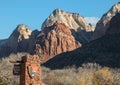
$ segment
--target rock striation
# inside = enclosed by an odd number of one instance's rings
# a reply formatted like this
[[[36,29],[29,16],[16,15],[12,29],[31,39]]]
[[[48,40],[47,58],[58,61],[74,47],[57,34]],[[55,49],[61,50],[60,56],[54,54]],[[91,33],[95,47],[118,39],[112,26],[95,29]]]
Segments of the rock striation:
[[[105,36],[106,31],[108,28],[109,27],[111,18],[117,14],[118,13],[120,13],[120,2],[116,4],[112,6],[112,7],[108,12],[104,14],[100,20],[98,22],[96,26],[95,30],[91,39],[92,40],[94,40],[103,36],[104,34]]]
[[[64,52],[68,52],[76,49],[82,46],[81,45],[78,41],[76,41],[71,32],[68,26],[67,26],[63,23],[55,22],[52,26],[44,28],[41,32],[37,37],[36,46],[37,53],[41,54],[43,58],[43,62],[44,61],[50,60],[49,59],[54,57],[56,55],[60,54]]]
[[[80,42],[84,44],[84,43],[88,43],[89,42],[93,31],[94,31],[94,27],[86,22],[84,18],[85,17],[83,17],[76,13],[65,12],[65,11],[59,9],[55,9],[50,15],[44,22],[42,25],[41,29],[45,29],[44,28],[52,26],[56,21],[60,23],[63,23],[71,29],[71,31],[75,38],[76,39]]]

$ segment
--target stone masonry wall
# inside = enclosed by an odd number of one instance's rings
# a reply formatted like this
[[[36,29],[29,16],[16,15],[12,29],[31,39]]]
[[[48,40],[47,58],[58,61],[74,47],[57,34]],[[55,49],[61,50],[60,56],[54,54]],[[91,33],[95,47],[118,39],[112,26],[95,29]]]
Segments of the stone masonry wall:
[[[20,74],[20,85],[44,85],[41,80],[41,74],[40,61],[39,57],[36,55],[27,55],[22,57],[22,61],[20,62],[22,62],[20,66],[20,71],[21,69]]]

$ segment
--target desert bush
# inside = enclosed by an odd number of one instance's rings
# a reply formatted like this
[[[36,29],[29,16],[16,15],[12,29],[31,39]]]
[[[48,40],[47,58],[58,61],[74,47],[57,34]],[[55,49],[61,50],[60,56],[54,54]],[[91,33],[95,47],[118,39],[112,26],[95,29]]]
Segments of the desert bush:
[[[112,72],[111,81],[111,85],[120,85],[120,69],[112,69],[111,72]]]
[[[42,78],[44,83],[47,85],[120,85],[120,71],[115,69],[111,69],[107,67],[102,67],[99,65],[95,63],[86,63],[88,64],[83,64],[81,67],[77,68],[73,66],[74,67],[68,67],[60,70],[60,69],[55,70],[51,70],[47,68],[43,67],[41,68],[43,68],[42,73],[43,71],[42,77],[44,78]]]
[[[111,83],[111,76],[112,78],[111,72],[109,68],[103,68],[99,70],[94,73],[93,77],[93,81],[94,85],[110,85]]]
[[[7,85],[7,83],[5,83],[5,82],[0,76],[0,85]]]
[[[77,69],[75,66],[71,66],[73,67],[68,67],[61,70],[57,69],[58,70],[50,70],[49,68],[49,72],[47,68],[46,71],[47,69],[47,73],[48,74],[44,74],[45,70],[45,67],[41,67],[44,68],[44,70],[41,72],[43,72],[43,76],[41,76],[45,78],[44,80],[43,78],[43,82],[44,82],[48,85],[86,85],[86,83],[90,82],[90,80],[92,76],[93,72],[92,74],[92,70],[91,73],[89,68],[89,70],[85,67],[81,68],[83,67]],[[47,78],[47,83],[46,81]],[[92,68],[91,66],[90,68]],[[44,76],[46,75],[46,77]],[[52,79],[54,80],[51,80]]]
[[[77,79],[80,85],[91,85],[94,83],[92,81],[94,72],[99,69],[101,68],[101,66],[95,63],[86,63],[88,64],[84,64],[76,70],[78,70],[79,71],[75,74],[77,74]]]

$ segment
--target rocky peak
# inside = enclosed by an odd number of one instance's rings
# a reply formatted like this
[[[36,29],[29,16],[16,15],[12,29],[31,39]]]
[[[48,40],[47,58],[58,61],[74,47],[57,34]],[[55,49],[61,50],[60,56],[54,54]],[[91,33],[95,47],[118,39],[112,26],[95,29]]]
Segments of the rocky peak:
[[[116,15],[116,14],[120,12],[120,2],[112,6],[110,10],[105,14],[103,16],[99,22],[98,23],[101,21],[104,21],[104,25],[108,22],[106,21],[110,21],[112,17]]]
[[[19,24],[13,32],[9,38],[9,39],[13,37],[15,38],[15,37],[19,40],[17,41],[21,41],[23,37],[23,39],[29,39],[30,36],[32,32],[27,26],[23,24]]]
[[[93,28],[88,24],[86,22],[84,18],[85,17],[83,17],[76,13],[65,12],[65,11],[59,9],[55,9],[50,15],[44,22],[42,25],[42,29],[45,29],[43,28],[51,26],[57,21],[61,23],[63,23],[71,29],[73,29],[77,30],[78,28],[82,30],[91,31],[93,31],[95,29]]]
[[[21,24],[16,28],[18,28],[18,32],[19,32],[21,36],[23,36],[24,39],[28,39],[32,32],[28,27],[22,24]]]
[[[97,24],[94,32],[92,38],[92,40],[94,40],[103,36],[104,35],[105,35],[107,29],[108,29],[110,21],[112,18],[114,16],[118,13],[120,13],[120,2],[116,3],[118,4],[113,5],[109,11],[102,16],[102,17]]]
[[[63,23],[55,22],[52,26],[44,28],[38,36],[37,38],[37,42],[35,43],[37,43],[36,47],[37,51],[37,53],[39,53],[43,56],[44,60],[45,61],[55,56],[55,55],[62,54],[60,53],[71,51],[79,47],[81,47],[81,44],[77,41],[76,41],[71,32],[68,26],[67,26]]]
[[[36,44],[35,43],[37,35],[40,33],[38,30],[33,30],[35,31],[30,30],[26,25],[20,24],[15,28],[15,29],[8,39],[4,40],[0,40],[0,56],[3,57],[7,56],[12,53],[23,52],[27,52],[31,54],[34,54],[35,52],[35,46]]]
[[[32,32],[26,25],[20,24],[19,24],[10,36],[7,41],[7,45],[13,52],[17,52],[19,48],[17,47],[20,46],[20,47],[23,46],[25,49],[28,44],[28,42]],[[22,43],[22,45],[20,45],[21,41]],[[21,50],[25,50],[23,49],[21,48]],[[24,42],[24,43],[23,44],[23,42]]]
[[[81,42],[85,42],[85,43],[89,42],[89,36],[90,38],[91,34],[86,34],[88,33],[92,33],[94,31],[94,27],[89,24],[85,21],[84,17],[83,17],[76,13],[65,12],[65,11],[59,9],[55,9],[50,15],[44,22],[42,25],[41,29],[45,29],[44,28],[52,26],[53,24],[57,22],[62,23],[63,23],[70,28],[75,36],[76,39]],[[77,37],[78,35],[83,36],[81,38],[79,37],[80,38]]]
[[[58,8],[57,9],[56,8],[50,16],[53,14],[54,16],[58,15],[63,12],[63,11]]]

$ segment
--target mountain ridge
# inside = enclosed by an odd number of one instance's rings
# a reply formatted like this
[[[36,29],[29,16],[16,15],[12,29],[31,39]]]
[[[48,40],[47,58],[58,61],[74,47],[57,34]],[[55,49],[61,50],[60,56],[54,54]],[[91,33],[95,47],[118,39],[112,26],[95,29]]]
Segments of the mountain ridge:
[[[118,13],[120,13],[120,2],[117,3],[110,8],[110,10],[103,15],[96,25],[95,30],[93,33],[93,36],[92,34],[91,40],[94,40],[103,36],[104,35],[105,35],[107,29],[108,29],[111,18],[117,14]]]
[[[103,36],[92,41],[85,45],[80,48],[77,49],[70,52],[68,52],[62,53],[51,59],[47,62],[43,64],[43,65],[52,69],[60,69],[68,67],[73,66],[79,67],[80,66],[84,63],[96,63],[102,66],[105,66],[113,68],[120,68],[120,56],[119,58],[120,54],[120,49],[119,51],[120,45],[119,46],[120,40],[120,13],[116,13],[116,15],[112,17],[112,20],[111,18],[109,26],[106,32]]]

